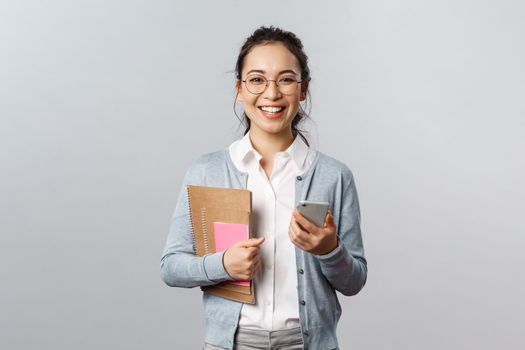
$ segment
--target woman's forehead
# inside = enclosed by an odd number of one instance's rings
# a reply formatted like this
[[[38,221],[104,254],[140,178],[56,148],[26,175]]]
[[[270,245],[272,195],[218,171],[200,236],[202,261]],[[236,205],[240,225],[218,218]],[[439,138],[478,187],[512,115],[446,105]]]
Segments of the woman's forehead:
[[[244,63],[243,71],[247,72],[255,70],[264,74],[280,74],[285,71],[292,71],[300,75],[300,67],[297,59],[282,43],[268,43],[270,44],[258,45],[251,49],[245,58]]]

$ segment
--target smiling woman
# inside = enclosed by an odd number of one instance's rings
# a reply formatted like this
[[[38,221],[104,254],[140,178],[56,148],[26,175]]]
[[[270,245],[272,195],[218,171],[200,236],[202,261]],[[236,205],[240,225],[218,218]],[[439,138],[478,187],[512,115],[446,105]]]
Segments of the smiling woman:
[[[283,45],[279,43],[268,44],[257,46],[245,57],[242,75],[245,79],[237,82],[236,92],[238,100],[243,102],[245,112],[251,122],[252,132],[266,132],[273,137],[282,137],[282,133],[288,133],[288,137],[292,137],[290,125],[298,111],[299,101],[305,98],[307,82],[301,87],[302,91],[298,88],[300,76],[299,65],[294,55]],[[267,123],[276,126],[272,129],[265,130],[264,124],[268,119],[279,119],[280,123]],[[270,81],[274,83],[269,85]]]
[[[277,347],[284,350],[303,349],[338,349],[336,327],[342,312],[335,290],[347,296],[357,294],[363,287],[367,278],[367,268],[360,227],[359,203],[352,173],[345,164],[312,148],[297,126],[307,116],[300,103],[307,100],[310,73],[301,41],[293,33],[274,27],[260,27],[248,38],[241,49],[236,66],[236,98],[243,106],[243,120],[246,124],[244,136],[224,149],[203,155],[197,159],[186,173],[161,262],[161,276],[169,286],[188,287],[205,286],[233,280],[252,280],[255,291],[255,304],[245,304],[204,293],[206,318],[205,349],[236,349],[241,350]],[[190,230],[188,203],[184,191],[188,184],[219,187],[242,188],[252,191],[253,238],[239,242],[225,251],[201,257],[194,255]],[[323,227],[316,226],[295,210],[301,200],[329,202]]]
[[[239,66],[241,78],[236,82],[236,92],[237,100],[243,102],[244,116],[248,121],[251,141],[256,144],[263,142],[268,145],[260,148],[267,150],[266,154],[262,153],[264,159],[263,168],[269,178],[272,172],[273,158],[272,154],[280,149],[284,149],[291,144],[298,130],[293,130],[292,123],[303,118],[299,111],[300,107],[299,102],[306,99],[309,77],[301,81],[301,74],[302,70],[296,57],[280,42],[269,42],[255,46],[251,49]]]

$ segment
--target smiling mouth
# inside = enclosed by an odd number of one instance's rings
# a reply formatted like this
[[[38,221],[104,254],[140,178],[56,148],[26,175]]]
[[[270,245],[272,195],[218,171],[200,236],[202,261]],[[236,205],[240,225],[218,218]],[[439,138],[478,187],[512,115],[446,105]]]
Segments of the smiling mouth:
[[[261,110],[267,113],[279,113],[285,109],[286,108],[281,106],[279,107],[274,107],[264,106],[260,106],[262,107],[257,107]]]

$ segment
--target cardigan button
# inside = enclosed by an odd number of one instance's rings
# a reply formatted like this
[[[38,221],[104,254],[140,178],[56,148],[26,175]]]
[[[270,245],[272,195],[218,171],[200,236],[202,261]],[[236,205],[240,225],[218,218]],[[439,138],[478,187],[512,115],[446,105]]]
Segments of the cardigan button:
[[[308,331],[304,330],[306,331],[303,331],[303,333],[306,337],[307,336],[309,335]]]
[[[301,176],[297,176],[296,178],[298,181],[302,181],[302,177]]]
[[[301,274],[304,274],[304,270],[303,269],[299,269],[299,271],[297,271]]]
[[[305,305],[305,301],[303,300],[301,300],[300,303],[301,305]]]

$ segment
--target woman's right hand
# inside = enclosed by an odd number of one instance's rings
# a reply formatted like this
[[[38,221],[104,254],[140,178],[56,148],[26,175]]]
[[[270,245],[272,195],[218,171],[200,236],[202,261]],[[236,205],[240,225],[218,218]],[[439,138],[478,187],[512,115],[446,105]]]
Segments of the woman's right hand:
[[[227,249],[223,255],[223,264],[228,274],[235,280],[249,280],[253,278],[260,263],[260,257],[259,252],[260,246],[264,241],[265,237],[260,237],[258,238],[253,238],[237,242],[236,244]]]

